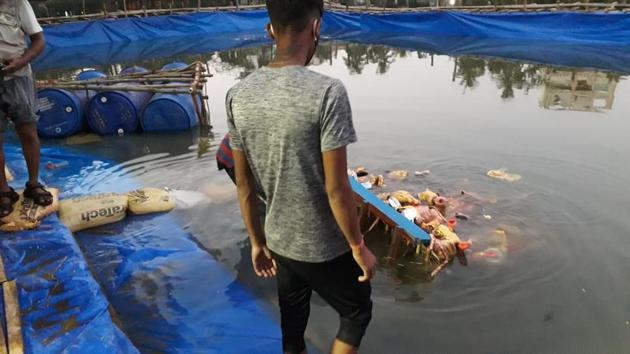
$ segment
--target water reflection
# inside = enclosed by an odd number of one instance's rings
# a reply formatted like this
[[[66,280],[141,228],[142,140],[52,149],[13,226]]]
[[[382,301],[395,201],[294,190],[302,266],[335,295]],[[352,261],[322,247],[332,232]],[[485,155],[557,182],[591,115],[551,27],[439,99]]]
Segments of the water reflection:
[[[451,80],[462,86],[464,93],[478,88],[480,81],[487,77],[495,84],[500,100],[511,100],[519,90],[526,96],[532,88],[543,87],[539,105],[542,109],[577,111],[599,111],[612,109],[617,83],[624,78],[621,73],[577,69],[555,68],[543,65],[498,59],[491,59],[468,56],[452,58],[453,68]],[[341,61],[350,75],[363,75],[365,68],[373,64],[376,75],[385,75],[400,61],[413,59],[422,60],[430,59],[434,66],[434,54],[413,50],[394,48],[386,46],[339,42],[333,41],[319,45],[310,66],[339,66],[336,62]],[[113,76],[129,65],[139,65],[151,70],[157,70],[166,64],[175,60],[188,62],[197,61],[207,61],[215,73],[238,70],[237,79],[242,79],[257,69],[270,63],[274,54],[274,47],[270,45],[258,47],[244,48],[219,52],[182,56],[175,58],[159,58],[149,59],[136,63],[120,63],[95,68]],[[38,73],[38,79],[72,78],[80,69],[71,71],[57,70]]]
[[[597,111],[612,108],[616,86],[622,76],[618,73],[582,70],[557,69],[542,65],[504,60],[462,56],[453,59],[453,75],[451,80],[464,87],[464,92],[476,89],[481,79],[487,77],[495,83],[499,99],[508,100],[514,98],[517,90],[527,95],[531,89],[543,86],[544,90],[540,102],[540,107],[546,109],[562,109],[584,111]],[[321,45],[318,49],[311,64],[313,66],[327,65],[334,66],[336,61],[341,59],[348,72],[353,75],[362,75],[368,65],[375,64],[375,73],[383,76],[395,65],[397,60],[408,59],[415,57],[420,61],[434,56],[420,51],[392,48],[386,46],[331,42]],[[239,78],[243,78],[258,68],[268,64],[273,56],[273,47],[266,46],[258,48],[241,49],[214,54],[211,61],[216,71],[240,69]]]
[[[615,98],[615,90],[620,79],[620,75],[614,73],[594,72],[571,70],[544,69],[544,85],[544,89],[540,101],[541,108],[556,110],[589,111],[600,112],[611,109]]]

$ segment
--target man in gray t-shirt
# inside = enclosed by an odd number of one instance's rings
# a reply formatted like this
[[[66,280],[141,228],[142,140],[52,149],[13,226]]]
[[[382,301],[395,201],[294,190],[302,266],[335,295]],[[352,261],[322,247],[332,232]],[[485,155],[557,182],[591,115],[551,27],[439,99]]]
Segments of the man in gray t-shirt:
[[[318,44],[323,6],[322,0],[267,0],[267,7],[271,21],[267,29],[277,46],[277,58],[269,65],[253,73],[229,90],[225,100],[241,210],[252,244],[252,259],[255,272],[262,277],[278,276],[278,291],[285,353],[305,352],[304,333],[308,319],[310,295],[313,289],[339,313],[341,325],[333,346],[333,353],[355,353],[371,318],[370,279],[374,275],[375,258],[365,246],[358,224],[356,206],[347,176],[346,145],[357,141],[348,97],[342,82],[306,69]],[[267,212],[263,230],[257,214],[256,186],[262,190],[267,200]]]

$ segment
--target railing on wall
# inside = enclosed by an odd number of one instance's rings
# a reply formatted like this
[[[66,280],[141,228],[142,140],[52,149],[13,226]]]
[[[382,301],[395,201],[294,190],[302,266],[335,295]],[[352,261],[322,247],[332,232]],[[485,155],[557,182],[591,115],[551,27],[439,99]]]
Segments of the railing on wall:
[[[264,8],[264,0],[80,0],[57,0],[37,1],[31,0],[32,5],[41,23],[48,24],[104,18],[141,17],[180,13],[210,11],[231,11],[247,9],[259,9]],[[444,11],[491,12],[526,12],[559,11],[604,12],[630,12],[630,0],[613,1],[609,0],[593,3],[589,1],[568,3],[550,0],[544,0],[533,3],[528,0],[325,0],[325,8],[339,11],[368,12]]]

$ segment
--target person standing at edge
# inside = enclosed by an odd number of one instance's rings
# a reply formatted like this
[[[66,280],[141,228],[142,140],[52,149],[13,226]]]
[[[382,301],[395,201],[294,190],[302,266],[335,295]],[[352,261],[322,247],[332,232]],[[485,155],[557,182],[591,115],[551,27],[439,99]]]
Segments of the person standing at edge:
[[[310,311],[310,299],[313,289],[339,313],[340,325],[331,353],[356,353],[370,321],[372,309],[370,280],[375,274],[376,258],[365,245],[359,226],[356,205],[348,179],[346,146],[356,141],[348,97],[342,82],[309,70],[305,67],[313,57],[319,40],[323,6],[323,0],[267,0],[266,4],[271,23],[267,25],[267,32],[277,45],[277,55],[271,63],[253,73],[229,90],[226,97],[227,118],[235,167],[236,181],[242,216],[250,238],[254,271],[260,277],[277,277],[278,296],[280,308],[284,353],[306,353],[304,335]],[[256,186],[260,186],[267,202],[267,212],[263,229],[258,216]]]
[[[52,196],[39,181],[40,145],[37,133],[37,116],[35,112],[35,86],[30,66],[30,62],[40,55],[45,46],[43,31],[36,18],[30,5],[27,0],[0,0],[0,58],[2,62],[2,68],[0,72],[0,218],[10,214],[19,197],[17,193],[8,185],[4,169],[5,159],[2,147],[4,143],[4,132],[10,120],[14,122],[21,143],[29,174],[29,178],[24,191],[24,197],[33,199],[36,204],[44,206],[50,205],[53,200]],[[30,47],[26,41],[26,35],[30,36]]]

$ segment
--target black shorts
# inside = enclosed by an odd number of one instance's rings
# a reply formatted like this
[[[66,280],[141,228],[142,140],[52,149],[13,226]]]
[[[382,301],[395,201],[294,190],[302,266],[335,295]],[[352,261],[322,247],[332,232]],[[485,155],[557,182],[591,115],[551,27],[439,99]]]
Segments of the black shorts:
[[[310,299],[313,289],[332,307],[337,311],[340,317],[340,324],[336,339],[358,348],[371,318],[372,311],[371,292],[370,282],[360,283],[357,278],[363,273],[350,252],[331,260],[321,263],[313,263],[296,261],[273,253],[278,269],[277,275],[278,295],[281,314],[281,325],[283,337],[283,350],[287,353],[300,353],[305,349],[304,332],[306,328],[310,311]]]

